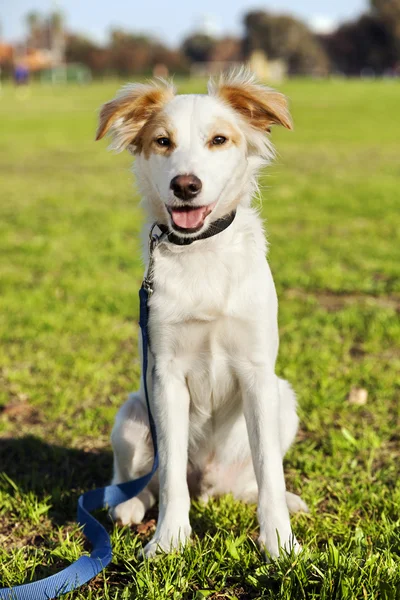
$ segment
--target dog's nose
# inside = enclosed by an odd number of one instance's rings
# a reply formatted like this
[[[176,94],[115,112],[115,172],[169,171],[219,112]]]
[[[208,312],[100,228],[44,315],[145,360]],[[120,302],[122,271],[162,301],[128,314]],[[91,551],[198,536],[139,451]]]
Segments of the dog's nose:
[[[187,175],[180,175],[176,176],[172,179],[170,183],[170,187],[173,191],[175,196],[180,199],[188,201],[192,200],[201,190],[202,186],[201,180],[196,176],[192,174]]]

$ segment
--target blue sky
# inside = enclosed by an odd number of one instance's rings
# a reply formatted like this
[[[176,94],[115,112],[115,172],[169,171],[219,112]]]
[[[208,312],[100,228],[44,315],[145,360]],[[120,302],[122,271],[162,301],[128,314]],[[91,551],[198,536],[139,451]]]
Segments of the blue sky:
[[[318,0],[273,0],[269,2],[254,3],[248,0],[201,0],[194,2],[179,0],[160,0],[154,1],[134,0],[0,0],[0,22],[2,38],[6,41],[15,41],[21,38],[24,32],[23,16],[30,10],[45,12],[58,8],[64,12],[69,28],[88,35],[101,42],[107,38],[107,33],[112,26],[120,27],[139,32],[148,32],[172,45],[178,45],[185,35],[205,24],[210,29],[219,34],[231,33],[240,35],[242,17],[248,10],[262,8],[276,12],[289,12],[310,23],[319,23],[321,27],[355,17],[367,8],[368,0],[334,0],[322,2]]]

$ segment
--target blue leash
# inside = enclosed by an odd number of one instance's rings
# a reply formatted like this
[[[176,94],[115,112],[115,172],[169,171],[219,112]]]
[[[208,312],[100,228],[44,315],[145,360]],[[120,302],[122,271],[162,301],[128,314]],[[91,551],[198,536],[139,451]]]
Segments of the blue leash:
[[[92,545],[93,549],[90,556],[83,556],[60,572],[47,578],[38,581],[17,586],[13,588],[0,588],[0,600],[51,600],[78,588],[93,578],[109,564],[112,558],[112,549],[109,535],[106,530],[94,517],[91,512],[102,508],[115,506],[132,498],[140,493],[149,483],[158,467],[158,452],[155,425],[150,409],[147,380],[149,339],[148,334],[148,298],[151,291],[151,283],[152,251],[159,238],[150,237],[150,268],[139,292],[140,304],[140,315],[139,322],[142,336],[143,362],[142,373],[150,427],[154,449],[154,459],[151,471],[146,475],[126,483],[115,485],[111,485],[89,491],[81,495],[78,500],[77,522]]]

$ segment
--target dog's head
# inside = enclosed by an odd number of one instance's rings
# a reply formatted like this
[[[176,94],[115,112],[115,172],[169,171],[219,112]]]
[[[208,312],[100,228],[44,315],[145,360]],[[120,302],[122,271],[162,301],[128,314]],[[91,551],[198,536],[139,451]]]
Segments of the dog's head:
[[[135,84],[124,87],[115,99],[105,104],[101,110],[96,140],[109,133],[113,136],[112,147],[119,151],[126,148],[136,155],[135,171],[151,218],[167,225],[179,235],[192,237],[206,230],[212,222],[232,211],[241,200],[248,203],[258,168],[273,158],[273,149],[268,136],[271,125],[279,124],[291,130],[292,125],[285,97],[276,91],[255,83],[253,77],[244,70],[236,74],[221,78],[218,84],[210,83],[208,95],[175,95],[173,87],[161,80],[147,85]]]

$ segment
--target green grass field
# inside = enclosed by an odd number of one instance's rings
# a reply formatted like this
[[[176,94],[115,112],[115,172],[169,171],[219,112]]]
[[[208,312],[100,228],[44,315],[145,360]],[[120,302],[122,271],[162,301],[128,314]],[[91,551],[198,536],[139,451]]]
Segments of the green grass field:
[[[161,556],[147,563],[136,559],[137,551],[153,531],[156,512],[150,513],[147,525],[136,529],[113,527],[104,512],[100,517],[112,533],[114,560],[105,572],[79,591],[68,596],[77,600],[194,598],[343,599],[400,599],[400,422],[399,399],[400,377],[400,155],[399,84],[395,82],[290,81],[282,87],[291,99],[295,132],[273,130],[280,158],[262,176],[263,208],[270,245],[270,260],[279,295],[281,345],[278,372],[292,382],[298,394],[301,425],[297,441],[284,462],[288,489],[301,494],[310,507],[310,514],[294,516],[291,522],[305,552],[267,565],[256,547],[257,526],[255,509],[225,497],[204,506],[192,503],[193,542],[181,555]],[[17,96],[11,87],[4,87],[0,99],[0,454],[0,576],[3,585],[14,585],[53,574],[90,549],[74,523],[77,497],[83,491],[110,481],[112,462],[109,438],[114,415],[130,390],[137,388],[140,369],[137,351],[138,288],[142,277],[139,236],[142,218],[129,169],[130,156],[106,153],[106,143],[94,143],[97,107],[115,93],[118,82],[81,87],[33,87],[26,98]],[[369,390],[366,405],[351,404],[347,398],[352,385]]]

